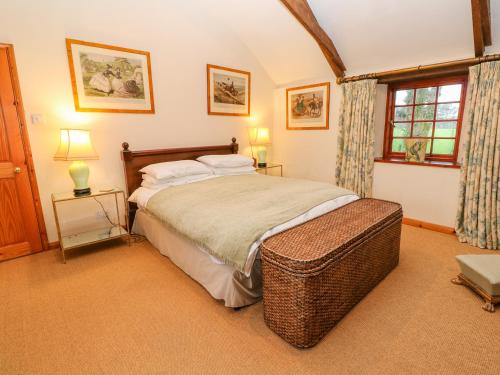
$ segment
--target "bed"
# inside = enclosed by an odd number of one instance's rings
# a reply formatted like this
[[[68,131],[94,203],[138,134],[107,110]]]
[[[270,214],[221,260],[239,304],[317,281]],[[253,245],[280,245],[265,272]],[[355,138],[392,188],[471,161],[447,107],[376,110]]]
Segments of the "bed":
[[[143,194],[129,204],[131,223],[134,233],[144,235],[150,243],[193,279],[202,285],[215,299],[220,300],[228,307],[240,307],[252,304],[261,299],[262,293],[259,246],[263,240],[275,234],[324,214],[353,201],[359,198],[353,194],[346,194],[327,200],[316,205],[287,221],[271,227],[249,246],[249,250],[243,263],[238,266],[226,261],[212,252],[205,246],[184,235],[170,225],[166,224],[154,210],[148,208],[148,200],[157,199],[160,194]],[[151,164],[169,161],[186,160],[192,160],[205,155],[215,155],[238,154],[238,145],[234,137],[229,145],[135,151],[130,150],[129,143],[123,142],[121,155],[124,165],[127,192],[129,196],[140,189],[142,179],[140,169]],[[210,183],[226,183],[223,178],[212,179]],[[264,177],[258,176],[259,182]],[[208,185],[208,181],[203,184]]]

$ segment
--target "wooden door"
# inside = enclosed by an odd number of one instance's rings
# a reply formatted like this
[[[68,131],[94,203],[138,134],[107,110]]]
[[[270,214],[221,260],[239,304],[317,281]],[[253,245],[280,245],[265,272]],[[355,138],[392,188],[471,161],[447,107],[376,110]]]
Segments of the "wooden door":
[[[27,142],[27,135],[23,128],[22,108],[17,90],[17,77],[15,77],[15,63],[9,46],[0,45],[0,260],[8,259],[42,250],[42,242],[32,183],[30,175],[29,145],[25,149],[25,142]],[[38,194],[35,182],[35,193]]]

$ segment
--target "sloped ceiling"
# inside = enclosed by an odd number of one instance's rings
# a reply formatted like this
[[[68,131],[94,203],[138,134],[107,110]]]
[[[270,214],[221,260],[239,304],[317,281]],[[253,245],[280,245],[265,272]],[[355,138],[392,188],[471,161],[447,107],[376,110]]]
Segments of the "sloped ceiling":
[[[310,5],[320,24],[333,41],[347,69],[347,75],[360,74],[470,57],[474,56],[470,0],[309,0]],[[234,32],[253,53],[277,85],[281,85],[291,82],[333,75],[316,43],[282,4],[279,0],[256,0],[248,1],[220,0],[216,2],[210,2],[214,15]],[[493,45],[487,48],[486,53],[500,53],[500,0],[491,0],[492,33]]]
[[[365,0],[308,0],[320,24],[333,40],[348,70],[348,74],[358,74],[381,70],[412,66],[455,59],[473,57],[474,51],[470,0],[379,0],[375,1]],[[499,10],[500,1],[492,0],[494,16]],[[498,29],[493,29],[497,32],[493,39],[498,39]]]
[[[220,0],[211,3],[211,7],[216,6],[215,16],[219,16],[220,21],[233,30],[253,53],[266,70],[273,81],[278,85],[310,78],[314,76],[322,76],[331,74],[331,70],[322,53],[314,40],[304,29],[282,4],[279,0],[253,0],[249,1]]]

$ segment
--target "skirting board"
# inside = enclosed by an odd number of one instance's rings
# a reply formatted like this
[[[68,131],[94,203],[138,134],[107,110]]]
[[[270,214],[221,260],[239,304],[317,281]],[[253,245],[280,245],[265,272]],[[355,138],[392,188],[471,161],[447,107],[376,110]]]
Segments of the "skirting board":
[[[50,242],[48,245],[48,250],[59,249],[59,241],[53,241],[55,242]]]
[[[403,224],[409,225],[434,231],[448,234],[452,234],[456,233],[454,228],[441,225],[437,224],[430,223],[423,221],[415,219],[407,218],[403,218]]]

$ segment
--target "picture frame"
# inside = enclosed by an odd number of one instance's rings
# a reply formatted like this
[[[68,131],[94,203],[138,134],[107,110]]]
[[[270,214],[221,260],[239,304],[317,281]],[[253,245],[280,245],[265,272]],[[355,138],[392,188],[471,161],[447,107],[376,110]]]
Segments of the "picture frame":
[[[250,116],[251,84],[251,73],[246,71],[215,65],[207,64],[207,99],[208,115],[239,116]]]
[[[429,140],[426,138],[408,138],[404,140],[405,144],[405,160],[408,162],[415,162],[420,163],[425,162],[427,145]]]
[[[155,113],[152,79],[150,56],[150,52],[66,38],[66,44],[75,108],[76,112],[100,112],[150,114]]]
[[[286,130],[329,130],[329,124],[330,90],[330,82],[324,82],[322,83],[313,84],[297,87],[287,88],[286,93]]]

